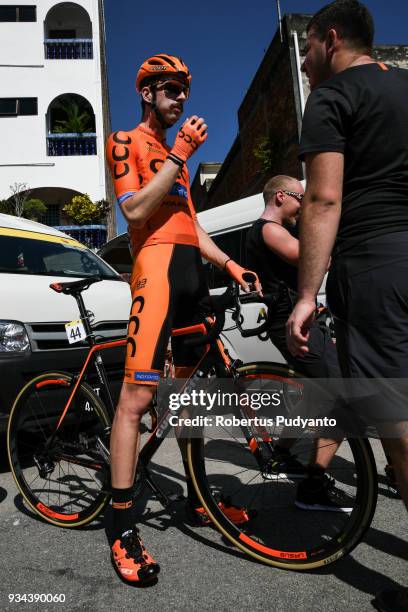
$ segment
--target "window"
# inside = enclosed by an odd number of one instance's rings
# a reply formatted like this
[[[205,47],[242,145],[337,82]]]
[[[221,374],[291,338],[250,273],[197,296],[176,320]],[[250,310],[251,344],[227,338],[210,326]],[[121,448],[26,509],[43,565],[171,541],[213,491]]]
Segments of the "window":
[[[38,114],[38,98],[0,98],[0,116],[34,115]]]
[[[19,274],[31,274],[51,276],[78,277],[82,278],[94,275],[98,275],[105,279],[121,280],[117,273],[111,270],[104,262],[88,249],[79,245],[64,243],[62,238],[61,243],[55,242],[55,236],[33,239],[20,237],[0,235],[0,273]]]
[[[18,115],[38,115],[38,103],[37,98],[20,98],[18,102],[19,102],[18,107]]]
[[[76,30],[71,30],[67,29],[65,30],[61,30],[51,29],[49,32],[48,38],[51,39],[76,39]]]
[[[58,204],[52,204],[47,206],[47,210],[42,219],[41,218],[41,222],[47,225],[52,226],[58,226],[60,223],[60,208]]]
[[[0,99],[0,115],[17,115],[17,99],[13,98],[2,98],[4,99]]]
[[[5,5],[0,7],[0,22],[36,22],[36,5]]]

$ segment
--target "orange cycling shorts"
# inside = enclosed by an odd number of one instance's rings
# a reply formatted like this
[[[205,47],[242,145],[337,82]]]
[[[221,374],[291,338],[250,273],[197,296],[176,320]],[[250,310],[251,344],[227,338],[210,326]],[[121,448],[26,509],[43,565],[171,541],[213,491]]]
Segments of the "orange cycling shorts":
[[[204,269],[199,249],[191,245],[179,244],[159,244],[141,248],[134,265],[131,280],[132,303],[128,329],[124,382],[135,384],[144,384],[153,385],[158,384],[164,367],[165,355],[172,329],[192,325],[202,320],[198,311],[198,303],[208,292]],[[178,367],[194,366],[203,352],[202,348],[188,348],[184,346],[183,336],[172,339],[173,362]]]

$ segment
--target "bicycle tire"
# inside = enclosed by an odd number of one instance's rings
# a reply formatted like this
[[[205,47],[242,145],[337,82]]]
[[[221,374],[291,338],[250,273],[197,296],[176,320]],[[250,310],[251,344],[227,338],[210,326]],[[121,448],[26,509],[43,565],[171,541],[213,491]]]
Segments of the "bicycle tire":
[[[28,382],[18,395],[11,410],[7,432],[7,447],[11,471],[18,489],[29,508],[49,523],[63,527],[80,527],[94,520],[102,511],[109,501],[109,469],[103,447],[111,423],[104,404],[87,383],[81,383],[77,391],[50,449],[44,452],[44,443],[56,429],[57,423],[75,382],[72,375],[62,372],[53,372],[40,375]]]
[[[310,570],[333,563],[348,554],[359,542],[370,525],[375,510],[377,498],[377,475],[373,453],[369,441],[358,438],[344,440],[327,471],[348,482],[347,487],[355,493],[355,503],[350,514],[301,510],[293,505],[296,488],[295,483],[267,480],[263,479],[245,440],[241,442],[196,438],[188,441],[187,449],[190,474],[197,493],[205,509],[219,531],[232,543],[251,557],[264,563],[281,568],[296,570]],[[288,366],[258,362],[244,365],[238,369],[242,377],[275,378],[291,386],[294,378],[301,377]],[[258,511],[257,518],[242,526],[231,523],[223,512],[214,493],[221,482],[222,492],[232,493],[232,503]],[[263,500],[264,509],[247,504],[250,499]],[[258,477],[259,488],[264,487],[262,494],[253,491]],[[241,490],[234,484],[227,485],[238,478],[242,485]],[[317,529],[320,535],[314,535]]]

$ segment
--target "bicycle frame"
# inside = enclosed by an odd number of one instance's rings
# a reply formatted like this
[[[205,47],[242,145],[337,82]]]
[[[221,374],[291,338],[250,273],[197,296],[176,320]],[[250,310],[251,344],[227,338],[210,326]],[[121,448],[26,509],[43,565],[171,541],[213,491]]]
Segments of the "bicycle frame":
[[[87,370],[92,358],[94,359],[95,368],[97,372],[102,389],[107,400],[106,406],[111,420],[113,420],[114,414],[114,406],[105,369],[103,363],[102,358],[98,353],[106,349],[122,346],[126,345],[126,339],[99,343],[94,342],[93,336],[87,336],[88,342],[91,344],[90,349],[79,375],[74,375],[75,382],[73,388],[66,404],[60,416],[55,430],[47,442],[45,448],[48,449],[51,445],[65,417],[74,398],[78,388],[83,381]],[[52,383],[52,381],[43,381],[37,385],[42,386]]]
[[[73,295],[77,303],[86,334],[86,340],[89,346],[89,352],[79,374],[74,375],[74,384],[66,404],[60,416],[55,430],[47,441],[45,447],[45,451],[50,448],[81,384],[84,380],[89,364],[93,362],[99,379],[110,421],[113,422],[115,409],[109,387],[108,380],[100,352],[107,349],[126,345],[126,338],[105,342],[97,342],[93,333],[82,296],[80,292]],[[214,366],[218,374],[228,377],[234,377],[234,366],[219,337],[215,337],[203,345],[203,353],[196,364],[192,366],[185,385],[196,375],[201,367],[201,377],[206,377]],[[146,479],[156,493],[160,493],[147,475],[147,465],[160,446],[172,427],[169,421],[172,414],[171,410],[167,407],[159,423],[157,420],[151,435],[141,449],[139,457],[139,464],[145,472]],[[207,335],[215,323],[213,317],[206,317],[203,322],[182,328],[172,329],[171,337],[177,337],[195,334]],[[262,455],[258,443],[251,428],[243,425],[242,430],[251,451],[260,465],[262,463]],[[259,436],[266,443],[270,441],[265,431],[257,427]],[[248,416],[248,408],[240,409],[243,416]],[[39,385],[49,384],[53,381],[42,381]]]
[[[58,420],[57,427],[45,444],[45,450],[50,448],[59,429],[67,414],[79,387],[84,380],[89,364],[93,362],[99,379],[110,420],[113,421],[115,408],[109,386],[108,380],[100,352],[107,349],[126,345],[126,338],[118,340],[105,342],[96,342],[85,308],[81,294],[75,296],[87,336],[86,340],[90,348],[80,373],[74,376],[74,386]],[[168,422],[171,412],[168,408],[160,421],[156,426],[140,452],[140,462],[145,468],[169,432],[172,426]],[[197,363],[193,366],[188,381],[192,378],[209,356],[211,351],[215,349],[216,354],[210,361],[208,372],[217,360],[222,363],[227,373],[230,369],[231,361],[225,350],[221,340],[217,339],[204,346],[204,352]],[[208,331],[204,323],[172,330],[172,337],[196,334],[206,335]],[[38,386],[44,386],[53,382],[52,381],[42,381]],[[209,319],[210,325],[213,320]]]

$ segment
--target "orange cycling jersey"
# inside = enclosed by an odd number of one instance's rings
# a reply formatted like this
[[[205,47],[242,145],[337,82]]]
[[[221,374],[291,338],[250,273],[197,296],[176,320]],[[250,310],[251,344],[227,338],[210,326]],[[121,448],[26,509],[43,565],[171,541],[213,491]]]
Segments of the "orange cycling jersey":
[[[154,132],[140,125],[128,132],[121,131],[113,134],[109,137],[107,144],[107,158],[111,168],[115,191],[119,205],[148,184],[148,183],[160,169],[170,150],[164,139],[160,141]],[[177,178],[169,193],[164,197],[158,209],[146,222],[142,229],[129,226],[129,231],[134,257],[143,247],[158,244],[183,244],[199,247],[195,224],[195,210],[191,199],[188,172],[185,164],[181,169]]]

